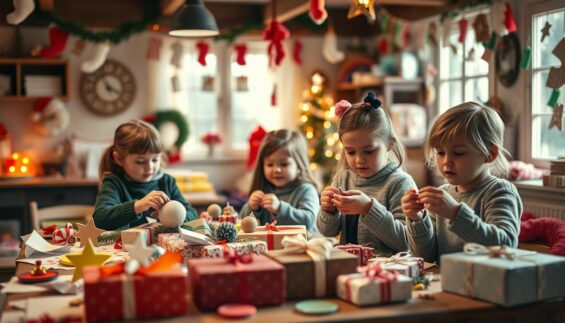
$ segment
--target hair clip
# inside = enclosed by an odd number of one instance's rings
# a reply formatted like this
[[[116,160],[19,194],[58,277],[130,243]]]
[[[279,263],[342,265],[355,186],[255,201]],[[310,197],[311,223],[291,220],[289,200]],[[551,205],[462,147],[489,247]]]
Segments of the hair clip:
[[[365,105],[375,110],[381,107],[381,102],[376,96],[374,92],[368,92],[366,96],[363,101]]]
[[[352,107],[352,104],[349,102],[345,100],[340,100],[335,106],[335,114],[340,120],[344,114]]]

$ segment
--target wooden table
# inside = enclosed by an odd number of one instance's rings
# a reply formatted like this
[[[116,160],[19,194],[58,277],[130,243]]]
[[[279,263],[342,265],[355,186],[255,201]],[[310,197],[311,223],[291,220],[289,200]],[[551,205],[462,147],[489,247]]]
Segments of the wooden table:
[[[300,314],[294,311],[293,307],[296,301],[290,301],[278,307],[260,308],[255,316],[244,321],[249,322],[271,323],[280,322],[312,322],[316,321],[333,322],[359,322],[363,321],[402,322],[492,322],[500,323],[505,322],[565,322],[565,299],[539,303],[510,308],[504,308],[494,304],[441,291],[441,282],[432,282],[427,291],[414,291],[412,299],[405,303],[401,303],[368,307],[359,307],[338,299],[326,299],[339,304],[339,312],[324,316],[311,316]],[[189,311],[188,316],[165,319],[156,319],[155,322],[186,322],[189,318],[191,322],[216,322],[222,319],[214,313],[201,313],[188,297]],[[9,301],[41,295],[46,295],[50,293],[37,293],[33,294],[9,294],[3,311],[12,310],[6,305]],[[17,263],[17,274],[31,270],[33,266],[29,264]],[[419,298],[420,293],[433,295],[432,299]],[[435,273],[439,272],[440,268],[436,267],[429,270]],[[66,274],[72,273],[72,270],[61,271]],[[22,249],[20,256],[24,255]]]

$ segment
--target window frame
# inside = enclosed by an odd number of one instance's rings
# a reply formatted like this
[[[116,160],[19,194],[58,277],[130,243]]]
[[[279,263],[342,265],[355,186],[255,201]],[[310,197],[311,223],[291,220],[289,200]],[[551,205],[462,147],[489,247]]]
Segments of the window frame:
[[[522,119],[520,123],[521,127],[524,131],[520,131],[520,140],[519,155],[521,160],[530,163],[540,168],[549,168],[550,159],[533,158],[532,139],[532,121],[533,123],[532,110],[533,104],[532,100],[533,68],[523,70],[525,80],[523,86],[524,100],[525,104]],[[561,0],[550,0],[542,2],[538,0],[526,0],[524,5],[525,11],[522,17],[522,26],[526,26],[520,33],[521,42],[528,38],[532,39],[532,19],[534,15],[538,15],[546,12],[558,10],[564,7]],[[534,55],[533,50],[531,55]]]

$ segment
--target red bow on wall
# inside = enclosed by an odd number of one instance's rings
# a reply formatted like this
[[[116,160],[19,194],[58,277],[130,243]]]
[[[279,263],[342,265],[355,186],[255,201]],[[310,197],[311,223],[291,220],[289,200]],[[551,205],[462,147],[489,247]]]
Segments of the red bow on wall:
[[[290,34],[288,30],[283,24],[276,20],[272,19],[269,25],[263,32],[264,40],[269,41],[268,52],[269,60],[269,64],[271,67],[274,61],[275,66],[280,65],[282,61],[285,56],[285,50],[283,45],[283,41],[289,38]]]

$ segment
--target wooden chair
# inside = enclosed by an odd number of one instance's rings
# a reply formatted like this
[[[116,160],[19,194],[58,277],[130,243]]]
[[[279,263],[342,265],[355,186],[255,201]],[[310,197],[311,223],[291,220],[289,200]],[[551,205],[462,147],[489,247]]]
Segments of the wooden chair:
[[[72,222],[74,226],[76,222],[85,223],[92,217],[94,210],[94,205],[80,205],[78,204],[70,205],[52,206],[39,209],[37,202],[31,200],[30,205],[31,222],[33,230],[39,230],[43,221],[72,220],[68,222]]]

